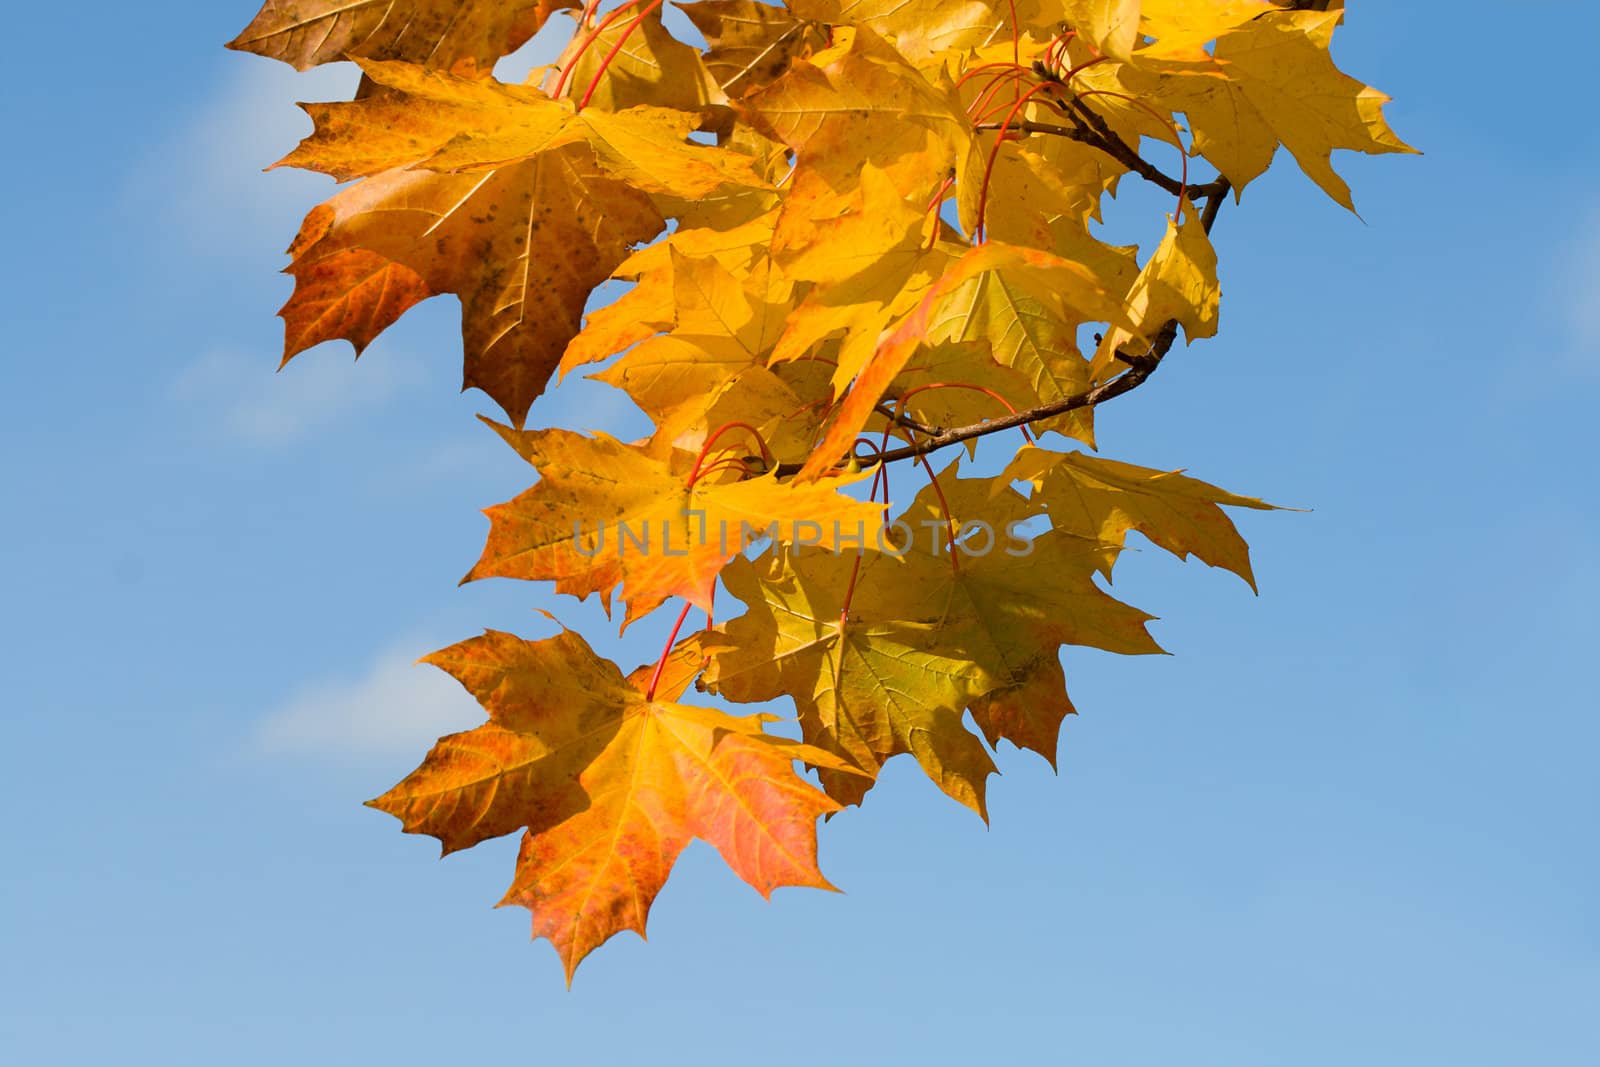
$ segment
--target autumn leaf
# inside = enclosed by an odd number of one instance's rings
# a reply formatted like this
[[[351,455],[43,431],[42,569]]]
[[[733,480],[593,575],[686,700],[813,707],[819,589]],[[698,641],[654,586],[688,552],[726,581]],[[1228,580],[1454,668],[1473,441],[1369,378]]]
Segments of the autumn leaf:
[[[557,590],[583,598],[597,592],[609,611],[612,592],[621,584],[627,624],[676,596],[708,609],[718,572],[751,541],[767,536],[782,543],[807,542],[829,550],[881,521],[878,509],[837,492],[851,478],[810,485],[782,484],[773,473],[738,481],[728,472],[695,478],[702,468],[693,452],[624,444],[604,434],[590,437],[563,430],[517,431],[490,423],[541,474],[540,482],[511,501],[486,510],[492,525],[482,556],[465,580],[499,577],[555,581]]]
[[[588,146],[608,172],[643,192],[684,198],[704,196],[729,183],[759,188],[765,185],[745,158],[688,143],[687,137],[700,121],[693,115],[663,107],[639,106],[615,113],[599,109],[579,110],[569,101],[557,100],[534,88],[464,78],[409,64],[365,61],[362,71],[391,92],[354,101],[303,105],[317,126],[315,132],[279,164],[317,170],[343,180],[411,166],[452,173],[489,170],[576,143]]]
[[[1013,142],[1002,142],[993,149],[993,166],[981,152],[970,155],[966,180],[960,184],[958,206],[962,223],[970,232],[982,228],[989,240],[1047,250],[1087,266],[1115,290],[1125,289],[1137,274],[1136,248],[1109,244],[1091,235],[1090,225],[1098,220],[1102,195],[1114,188],[1105,156],[1075,142],[1061,142],[1036,149]],[[987,170],[990,188],[1003,192],[987,200],[982,198]]]
[[[311,214],[294,248],[296,274],[317,272],[326,258],[358,250],[401,265],[432,291],[461,295],[466,356],[465,386],[483,388],[520,424],[578,331],[580,314],[591,290],[621,262],[632,245],[651,238],[666,224],[647,194],[684,197],[711,193],[727,183],[763,184],[740,157],[723,157],[684,141],[695,120],[679,112],[641,107],[621,114],[576,111],[534,89],[474,81],[405,64],[369,62],[364,69],[391,92],[350,103],[307,106],[318,127],[282,164],[310,167],[344,178],[371,175]],[[352,295],[352,316],[370,322],[392,322],[380,295]],[[480,135],[462,137],[456,133],[462,123],[480,124]]]
[[[1127,530],[1136,530],[1182,560],[1193,554],[1208,564],[1230,570],[1255,588],[1247,547],[1221,506],[1273,511],[1274,506],[1257,499],[1236,495],[1176,472],[1159,471],[1079,453],[1059,453],[1029,446],[1019,451],[1000,479],[1032,483],[1056,527],[1110,543],[1123,544]]]
[[[490,721],[477,728],[441,739],[419,769],[371,804],[401,819],[406,832],[438,837],[446,854],[525,828],[549,829],[588,805],[576,778],[616,737],[621,718],[610,683],[615,667],[597,658],[579,635],[565,629],[559,636],[535,644],[496,630],[431,654],[424,660],[452,675],[482,703]]]
[[[700,0],[679,5],[707,42],[704,64],[718,86],[726,93],[739,99],[773,82],[786,72],[794,59],[825,46],[827,38],[821,23],[793,15],[789,9],[753,0]]]
[[[1100,591],[1093,577],[1109,567],[1117,547],[1061,529],[1023,538],[1017,531],[1043,508],[1007,487],[1004,479],[956,479],[953,466],[901,513],[884,535],[892,551],[867,556],[858,570],[853,556],[775,551],[757,563],[738,561],[723,575],[726,586],[751,610],[721,628],[728,647],[715,651],[705,679],[710,689],[737,702],[758,702],[786,695],[794,698],[807,742],[845,757],[874,776],[887,758],[911,752],[930,779],[948,795],[984,815],[984,782],[995,766],[977,738],[962,727],[961,714],[971,704],[983,709],[990,729],[1043,748],[1050,705],[1027,714],[1014,708],[1018,689],[1065,712],[1065,694],[1044,694],[1038,681],[1063,644],[1083,644],[1129,655],[1160,652],[1144,627],[1150,617]],[[822,781],[829,794],[846,803],[859,803],[871,780],[823,772]],[[971,532],[974,541],[957,540],[957,563],[952,564],[946,530]]]
[[[709,690],[737,702],[763,702],[786,695],[794,698],[808,742],[844,757],[875,777],[882,764],[896,754],[912,753],[928,777],[949,796],[985,816],[985,780],[996,768],[980,740],[963,729],[960,716],[968,701],[998,684],[960,657],[928,650],[925,627],[901,618],[893,608],[878,611],[868,596],[844,615],[855,555],[778,551],[756,562],[736,560],[723,575],[727,589],[750,609],[721,630],[729,647],[715,655],[705,677]],[[860,581],[870,588],[886,588],[906,579],[894,556],[877,553],[862,558]],[[847,803],[858,803],[872,782],[857,775],[824,770],[820,777],[829,794]]]
[[[1141,346],[1148,347],[1170,323],[1181,325],[1189,341],[1216,336],[1220,304],[1220,285],[1216,277],[1217,261],[1212,245],[1192,206],[1186,202],[1182,220],[1169,218],[1166,235],[1130,287],[1124,302],[1133,326],[1114,326],[1105,333],[1092,364],[1095,375],[1105,374],[1119,356],[1127,352],[1131,358],[1144,356]]]
[[[592,377],[622,389],[656,424],[655,438],[681,449],[696,451],[722,426],[738,422],[753,428],[779,462],[799,460],[809,453],[832,391],[826,365],[812,360],[767,367],[768,354],[784,325],[793,286],[769,263],[759,265],[738,246],[709,247],[697,236],[703,231],[683,231],[629,260],[619,271],[639,271],[635,288],[590,320],[568,348],[564,363],[588,362],[623,347],[633,346],[621,359]],[[770,222],[743,227],[752,240],[771,239]]]
[[[409,268],[363,248],[351,249],[297,262],[286,270],[295,278],[295,291],[279,313],[284,320],[286,330],[283,362],[324,341],[339,339],[350,341],[358,354],[413,305],[435,294],[424,278]]]
[[[892,42],[907,59],[920,67],[944,53],[968,51],[1003,39],[1010,42],[1012,22],[1010,16],[1017,8],[1004,3],[998,5],[976,0],[814,0],[791,0],[790,9],[799,17],[829,24],[847,23],[866,27]]]
[[[645,8],[639,16],[619,18],[603,28],[592,39],[574,38],[588,42],[571,64],[567,84],[593,107],[607,111],[620,111],[641,105],[699,112],[727,106],[727,98],[698,50],[677,40],[662,25],[659,9]],[[608,54],[612,60],[601,69]]]
[[[1080,265],[1038,251],[990,242],[973,249],[947,270],[916,306],[887,333],[843,400],[823,440],[799,474],[802,479],[822,477],[846,453],[891,384],[920,347],[955,340],[987,340],[994,348],[994,358],[1005,366],[1076,355],[1065,340],[1080,323],[1100,319],[1125,323],[1125,314],[1090,271]],[[1040,336],[1062,348],[1059,352],[1039,352]],[[1027,294],[1029,304],[1020,307],[1016,294]],[[1040,332],[1052,328],[1059,323],[1059,332],[1052,337]],[[1035,316],[1035,322],[1024,321],[1024,312]]]
[[[998,746],[999,741],[1008,740],[1020,748],[1037,752],[1055,769],[1060,730],[1065,718],[1078,713],[1066,691],[1064,672],[1058,655],[1046,654],[1039,657],[1020,672],[1020,681],[1009,687],[991,692],[974,700],[969,708],[975,723],[992,746]]]
[[[1391,130],[1381,112],[1389,97],[1338,71],[1327,52],[1335,29],[1344,16],[1340,10],[1287,12],[1247,23],[1217,41],[1216,59],[1227,66],[1236,108],[1240,98],[1261,117],[1306,173],[1336,201],[1354,211],[1349,185],[1331,169],[1331,152],[1338,148],[1374,154],[1414,151]],[[1214,99],[1189,109],[1198,136],[1214,142],[1213,123],[1219,120],[1218,111],[1227,106]]]
[[[604,173],[587,147],[576,143],[505,167],[463,175],[411,170],[388,170],[346,189],[309,214],[291,251],[297,275],[332,256],[360,250],[408,268],[432,291],[455,293],[461,298],[465,363],[463,388],[482,388],[519,424],[552,375],[569,340],[578,333],[584,301],[636,243],[652,238],[665,224],[646,196]]]
[[[690,259],[674,251],[671,265],[675,319],[672,328],[637,345],[615,364],[594,377],[622,389],[677,442],[690,426],[704,423],[703,412],[720,390],[742,375],[765,370],[765,356],[781,327],[787,307],[775,306],[746,291],[743,282],[712,258]],[[700,425],[705,434],[720,424]]]
[[[1139,12],[1141,33],[1151,39],[1138,48],[1139,59],[1170,59],[1204,64],[1214,57],[1205,49],[1206,45],[1258,18],[1275,13],[1276,9],[1271,0],[1216,0],[1198,5],[1190,0],[1142,0]]]
[[[1061,6],[1067,21],[1099,54],[1122,60],[1131,59],[1135,47],[1139,42],[1141,0],[1061,0]]]
[[[834,190],[851,188],[865,162],[889,174],[897,187],[907,194],[917,187],[928,195],[966,150],[972,134],[951,84],[943,79],[932,82],[869,28],[858,26],[836,31],[834,47],[794,63],[780,79],[743,99],[738,108],[746,122],[795,151],[798,166],[814,170]]]
[[[656,334],[675,329],[682,315],[675,301],[682,290],[676,275],[680,261],[710,261],[743,279],[746,295],[767,310],[789,305],[793,283],[774,266],[771,251],[775,211],[762,216],[729,229],[683,228],[629,256],[615,271],[612,277],[636,283],[625,294],[588,314],[582,332],[570,342],[559,367],[562,376],[580,366],[600,362]],[[781,321],[761,323],[763,346],[770,331],[781,328]]]
[[[302,70],[320,64],[352,58],[394,59],[435,64],[439,68],[487,72],[496,60],[517,50],[538,31],[555,11],[579,6],[566,0],[267,0],[256,18],[228,47],[282,60]]]
[[[428,661],[452,674],[485,706],[490,723],[441,740],[418,770],[370,805],[400,817],[407,832],[439,836],[446,852],[524,828],[516,875],[501,904],[521,904],[533,913],[534,933],[555,943],[569,979],[586,954],[618,932],[631,929],[643,935],[649,909],[681,851],[696,837],[711,843],[739,876],[765,896],[782,885],[832,889],[816,866],[816,819],[838,806],[794,773],[795,760],[837,764],[828,754],[764,732],[769,716],[738,717],[663,700],[633,684],[574,633],[535,642],[494,631],[428,656]]]
[[[1331,168],[1331,152],[1343,148],[1371,154],[1415,152],[1393,132],[1382,113],[1388,96],[1337,70],[1327,50],[1344,13],[1337,11],[1281,11],[1246,21],[1218,37],[1213,52],[1221,77],[1208,70],[1195,73],[1154,68],[1155,80],[1131,76],[1127,86],[1187,115],[1194,128],[1195,148],[1240,190],[1267,169],[1280,143],[1292,153],[1304,172],[1340,204],[1354,211],[1349,185]]]

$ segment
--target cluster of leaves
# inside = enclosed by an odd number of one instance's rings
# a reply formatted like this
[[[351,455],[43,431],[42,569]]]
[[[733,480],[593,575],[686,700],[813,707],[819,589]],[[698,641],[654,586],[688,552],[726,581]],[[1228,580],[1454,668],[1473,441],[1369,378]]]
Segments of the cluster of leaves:
[[[521,830],[523,844],[506,902],[525,905],[568,969],[617,931],[638,930],[681,849],[699,836],[753,887],[828,886],[816,864],[816,818],[862,800],[887,759],[909,753],[941,791],[981,814],[1000,739],[1053,758],[1069,703],[1058,653],[1067,643],[1129,654],[1158,652],[1142,613],[1102,591],[1130,531],[1253,581],[1246,548],[1222,507],[1268,507],[1187,477],[1093,457],[1095,406],[1141,385],[1177,341],[1216,333],[1219,293],[1209,232],[1223,203],[1264,172],[1282,146],[1335,201],[1350,205],[1349,189],[1329,165],[1332,150],[1408,151],[1381,117],[1384,96],[1337,71],[1327,50],[1344,5],[1336,0],[793,0],[701,0],[681,5],[701,42],[675,39],[654,0],[576,6],[575,0],[270,0],[234,45],[303,67],[353,58],[365,74],[354,101],[308,105],[316,131],[282,162],[355,181],[310,213],[293,245],[285,359],[330,338],[363,347],[421,299],[451,292],[462,301],[466,386],[483,389],[510,417],[496,431],[538,471],[534,487],[491,510],[488,544],[470,576],[552,581],[559,592],[624,604],[624,626],[676,599],[683,605],[661,661],[627,676],[571,630],[537,642],[494,631],[429,656],[483,703],[486,724],[441,740],[415,772],[373,803],[453,850]],[[624,391],[655,425],[644,441],[522,426],[531,404],[558,374],[616,358],[593,376]],[[1151,182],[1173,200],[1164,236],[1147,256],[1097,235],[1102,205],[1126,178]],[[494,79],[493,66],[566,8],[576,27],[558,62],[516,85]],[[962,476],[959,457],[936,472],[929,453],[1017,427],[1027,439],[998,476]],[[736,703],[792,699],[802,739],[780,737],[768,717],[681,703],[691,685]],[[920,465],[928,483],[907,507],[890,509],[888,470],[900,460]],[[584,317],[593,289],[610,278],[633,287]],[[711,616],[718,583],[745,611],[718,626]],[[691,607],[706,612],[706,628],[678,640]],[[658,544],[622,543],[623,524]]]

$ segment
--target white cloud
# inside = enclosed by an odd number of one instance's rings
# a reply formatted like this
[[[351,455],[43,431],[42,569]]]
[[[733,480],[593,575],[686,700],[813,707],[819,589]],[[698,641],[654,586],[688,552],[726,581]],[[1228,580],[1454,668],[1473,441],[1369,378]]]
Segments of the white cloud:
[[[261,754],[279,756],[359,757],[376,755],[415,754],[419,756],[441,735],[474,727],[484,720],[479,706],[453,679],[435,667],[414,663],[415,647],[405,651],[393,650],[378,657],[360,678],[318,683],[306,688],[257,723],[252,746]]]
[[[286,169],[262,174],[262,170],[287,153],[312,129],[311,120],[294,102],[347,99],[353,95],[360,72],[351,64],[341,62],[299,74],[286,65],[249,56],[235,56],[228,81],[204,98],[207,102],[175,134],[153,148],[129,177],[124,194],[144,211],[162,220],[167,231],[193,249],[226,255],[239,249],[255,253],[269,245],[276,251],[287,245],[305,211],[331,194],[336,187],[330,178]]]
[[[223,432],[246,443],[265,446],[283,445],[359,413],[383,405],[398,389],[422,381],[421,367],[392,352],[371,353],[358,362],[329,353],[296,359],[275,374],[273,357],[266,354],[250,356],[234,350],[216,349],[202,355],[179,373],[171,388],[173,398],[198,419],[218,421]]]
[[[139,210],[161,219],[167,232],[191,250],[227,256],[241,250],[257,254],[265,247],[275,252],[287,246],[305,212],[334,193],[337,185],[325,176],[288,168],[262,173],[312,131],[312,122],[296,102],[352,99],[360,71],[351,63],[328,64],[300,73],[282,63],[248,55],[230,55],[222,85],[198,98],[204,101],[170,136],[154,146],[129,175],[124,192]],[[505,80],[520,81],[532,66],[553,61],[573,31],[571,19],[554,19],[522,49],[502,60],[496,73]]]
[[[1600,212],[1591,215],[1581,230],[1581,237],[1573,245],[1562,273],[1563,281],[1560,286],[1569,326],[1583,362],[1592,365],[1600,361],[1600,302],[1594,295],[1600,291]]]

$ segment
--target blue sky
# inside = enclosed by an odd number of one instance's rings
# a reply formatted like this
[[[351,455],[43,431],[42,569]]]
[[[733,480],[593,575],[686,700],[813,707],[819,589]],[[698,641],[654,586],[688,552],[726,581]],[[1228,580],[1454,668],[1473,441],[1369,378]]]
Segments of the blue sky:
[[[413,658],[488,626],[546,635],[534,607],[554,608],[627,667],[650,657],[670,619],[653,619],[612,642],[599,612],[508,581],[455,586],[482,546],[482,508],[526,487],[526,468],[470,417],[488,402],[460,394],[456,304],[431,301],[353,364],[346,348],[327,345],[275,376],[283,248],[326,180],[260,169],[304,132],[292,102],[348,91],[348,70],[306,75],[221,49],[255,5],[253,2],[33,5],[11,16],[1,192],[11,253],[1,264],[4,550],[0,589],[7,769],[0,781],[0,1056],[19,1065],[513,1062],[557,1063],[1273,1065],[1600,1063],[1600,870],[1595,851],[1597,703],[1591,688],[1600,531],[1592,457],[1600,389],[1600,225],[1588,55],[1600,10],[1590,3],[1356,3],[1336,50],[1342,66],[1392,93],[1391,121],[1426,157],[1342,158],[1365,222],[1331,205],[1285,161],[1218,224],[1225,299],[1220,339],[1177,354],[1149,386],[1101,415],[1105,455],[1170,468],[1314,512],[1244,515],[1262,596],[1225,574],[1139,551],[1119,567],[1118,593],[1154,614],[1167,659],[1068,652],[1069,685],[1083,714],[1065,727],[1059,777],[1035,756],[1002,750],[989,829],[896,761],[867,805],[824,828],[823,868],[844,895],[784,890],[766,904],[697,844],[656,904],[649,945],[624,935],[586,962],[571,993],[520,909],[493,910],[515,853],[509,838],[439,862],[434,845],[359,804],[408,772],[434,735],[478,721],[471,699]],[[600,425],[622,409],[581,383],[539,402],[534,419]]]

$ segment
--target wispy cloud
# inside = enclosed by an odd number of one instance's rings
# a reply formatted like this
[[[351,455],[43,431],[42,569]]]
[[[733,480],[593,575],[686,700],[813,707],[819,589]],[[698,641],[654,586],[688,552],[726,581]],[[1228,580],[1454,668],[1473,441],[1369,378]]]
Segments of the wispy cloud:
[[[342,758],[422,753],[440,735],[474,727],[483,721],[482,711],[454,680],[434,667],[413,663],[417,647],[391,650],[377,657],[359,677],[328,681],[308,686],[261,720],[254,731],[252,747],[260,754],[272,756],[303,756]]]
[[[1593,212],[1580,229],[1578,238],[1573,243],[1563,265],[1561,281],[1557,287],[1562,297],[1568,326],[1581,363],[1591,369],[1600,369],[1600,300],[1595,299],[1600,290],[1600,212]]]
[[[228,79],[174,135],[154,147],[129,176],[125,195],[144,211],[164,221],[166,231],[192,250],[224,255],[241,249],[258,251],[267,243],[279,250],[287,244],[304,212],[334,192],[332,179],[300,171],[279,170],[265,175],[261,170],[283,156],[313,128],[310,119],[294,102],[343,99],[352,96],[360,73],[351,63],[334,64],[300,74],[280,63],[239,55]]]
[[[276,446],[289,443],[386,403],[399,389],[423,381],[421,366],[392,352],[372,353],[359,362],[330,353],[295,360],[273,375],[274,356],[264,353],[249,355],[234,350],[214,349],[205,353],[181,371],[171,386],[172,398],[187,411],[195,412],[232,438],[257,446]]]

